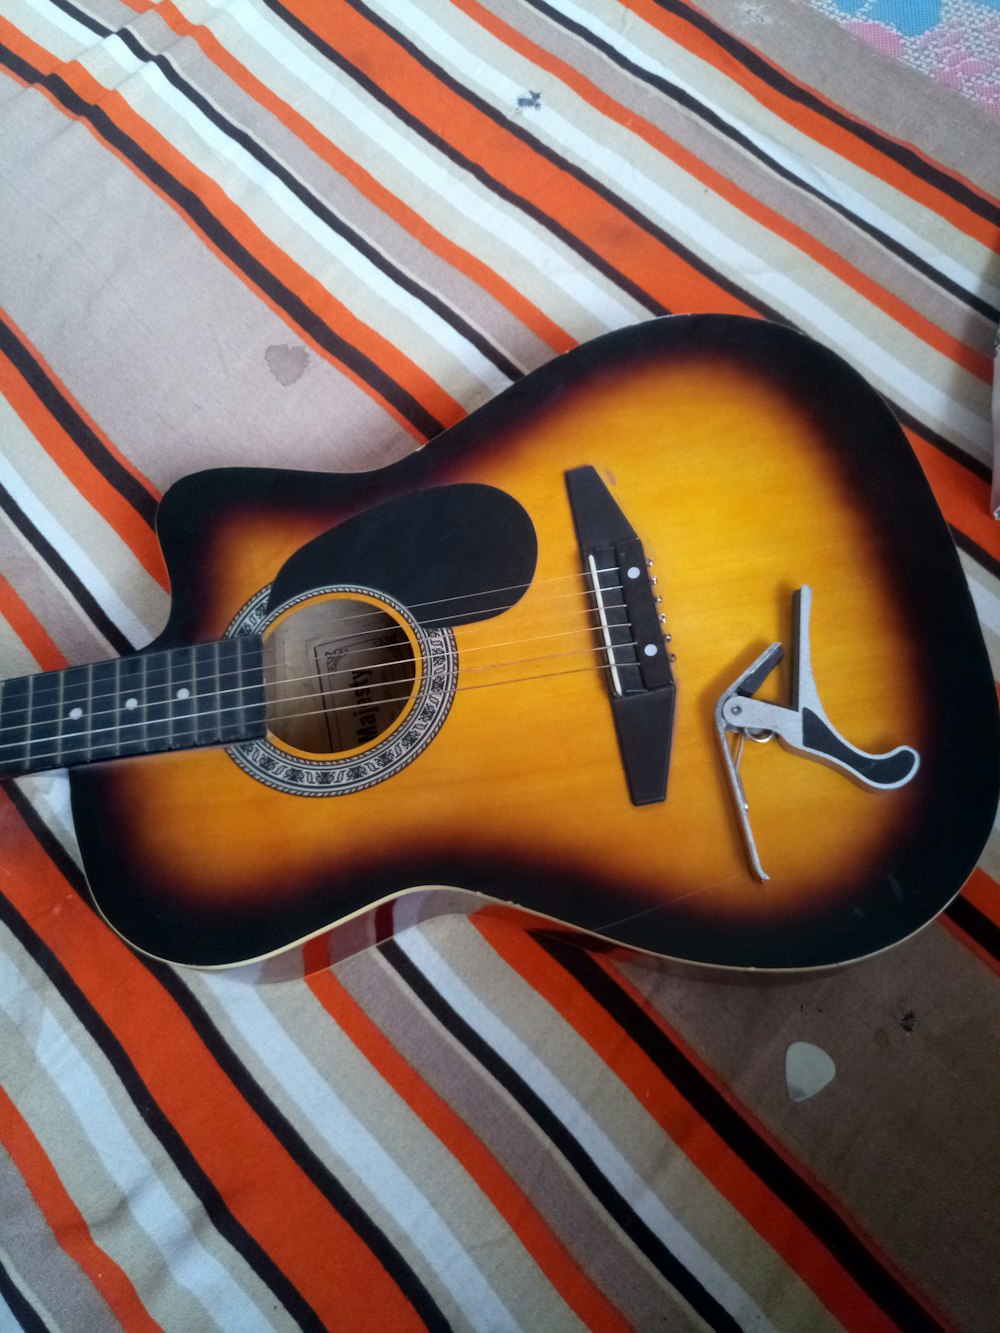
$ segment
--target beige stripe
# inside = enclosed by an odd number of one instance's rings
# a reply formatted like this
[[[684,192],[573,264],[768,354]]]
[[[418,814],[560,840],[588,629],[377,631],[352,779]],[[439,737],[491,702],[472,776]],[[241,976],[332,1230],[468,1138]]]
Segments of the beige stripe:
[[[157,67],[149,64],[122,80],[120,67],[107,47],[85,62],[95,78],[118,92],[138,115],[210,180],[214,181],[257,229],[335,299],[442,385],[472,377],[480,397],[498,392],[510,381],[443,320],[419,303],[311,213],[275,176],[268,172],[185,101]],[[128,66],[135,58],[122,47],[114,47]]]
[[[29,1291],[31,1301],[53,1328],[69,1328],[93,1330],[112,1329],[117,1322],[103,1297],[76,1262],[61,1246],[59,1236],[53,1233],[13,1161],[4,1150],[0,1149],[0,1197],[3,1201],[3,1240],[4,1266],[23,1289]]]
[[[103,660],[117,655],[105,639],[94,627],[89,617],[34,549],[10,523],[5,514],[0,519],[0,569],[16,592],[71,664]],[[7,668],[6,659],[0,674],[7,676],[18,674],[16,667]]]
[[[673,977],[662,971],[625,964],[621,970],[733,1092],[736,1099],[844,1209],[888,1256],[923,1287],[959,1328],[988,1328],[1000,1304],[1000,1271],[995,1262],[1000,1234],[993,1165],[1000,1160],[1000,1060],[996,978],[942,926],[936,925],[880,957],[827,973],[768,983],[756,978],[724,980]],[[838,1070],[833,1082],[813,1099],[793,1104],[784,1085],[784,1054],[792,1041],[814,1042],[832,1057]]]
[[[20,478],[42,503],[52,524],[68,536],[90,559],[103,577],[146,629],[149,640],[159,631],[166,619],[170,600],[163,589],[147,572],[126,543],[81,494],[6,403],[0,398],[0,433],[6,458]],[[53,532],[43,530],[51,541]]]
[[[0,230],[11,253],[37,255],[37,264],[7,264],[0,279],[0,302],[88,413],[158,488],[203,466],[260,463],[331,470],[376,467],[408,451],[413,441],[377,402],[354,384],[242,282],[177,214],[89,134],[67,132],[67,118],[33,90],[26,90],[4,110],[6,134],[23,149],[14,189],[0,191]]]
[[[140,1292],[151,1315],[166,1328],[206,1328],[207,1309],[164,1264],[164,1255],[139,1223],[133,1210],[145,1211],[152,1233],[179,1259],[197,1262],[199,1249],[260,1313],[273,1308],[273,1295],[214,1229],[106,1062],[54,990],[6,936],[6,966],[20,966],[23,982],[16,1024],[0,1006],[0,1023],[6,1088],[52,1164],[69,1195],[90,1224],[93,1239],[119,1265]],[[147,1184],[126,1199],[82,1127],[88,1116],[104,1136],[110,1128],[106,1120],[96,1125],[102,1109],[88,1101],[71,1075],[74,1103],[67,1103],[59,1086],[74,1058],[67,1043],[54,1071],[40,1062],[38,1055],[39,1032],[57,1021],[101,1087],[148,1166]],[[175,1210],[172,1215],[151,1199],[154,1185],[172,1200]],[[197,1295],[229,1304],[227,1297],[203,1283]],[[191,1241],[177,1234],[177,1216],[183,1216],[192,1230]]]
[[[275,1104],[410,1263],[450,1321],[464,1328],[470,1315],[457,1304],[451,1286],[468,1282],[440,1247],[431,1260],[422,1244],[441,1224],[452,1233],[454,1243],[523,1329],[577,1329],[580,1325],[507,1224],[450,1152],[377,1072],[308,991],[299,986],[263,987],[253,997],[266,1004],[289,1040],[327,1084],[331,1103],[340,1103],[374,1141],[372,1149],[351,1151],[353,1139],[338,1134],[336,1124],[324,1123],[321,1133],[310,1116],[307,1081],[300,1077],[289,1087],[282,1080],[281,1051],[233,1018],[224,998],[245,990],[244,983],[230,978],[191,976],[188,983],[224,1035]],[[410,1183],[421,1203],[419,1216],[376,1159],[384,1152]],[[448,1283],[443,1280],[442,1267],[450,1270]]]
[[[933,247],[969,273],[973,282],[981,285],[995,270],[991,250],[965,235],[948,220],[795,128],[793,112],[787,121],[766,109],[746,88],[631,14],[623,36],[639,48],[642,61],[666,69],[667,76],[693,91],[701,102],[716,107],[738,127],[760,136],[770,151],[782,154],[812,178],[826,174],[831,189],[852,190],[855,208],[879,209],[898,226],[910,230],[924,246]],[[607,12],[600,0],[564,0],[584,12],[607,29]]]
[[[920,152],[970,180],[987,194],[996,194],[1000,180],[1000,140],[995,127],[976,106],[953,91],[901,63],[887,59],[799,0],[767,0],[766,6],[733,5],[730,0],[699,0],[698,8],[720,26],[745,41],[799,83],[815,90],[848,112],[903,143],[917,145]]]
[[[518,30],[581,73],[626,111],[640,116],[705,165],[731,181],[767,207],[828,247],[877,285],[901,299],[936,326],[985,355],[989,354],[995,329],[992,323],[901,260],[826,204],[767,169],[697,117],[660,95],[598,53],[586,42],[525,9],[519,15]],[[488,7],[506,18],[505,6],[488,0]]]
[[[545,105],[531,116],[531,131],[573,159],[730,278],[751,290],[866,371],[880,389],[941,432],[961,438],[964,445],[985,459],[991,446],[989,427],[990,387],[959,368],[793,246],[705,188],[635,136],[597,112],[568,89],[548,81]],[[447,43],[464,39],[463,51],[480,37],[476,61],[454,64],[452,72],[495,104],[507,84],[511,94],[531,79],[533,68],[474,25],[457,20],[446,26],[452,8],[442,0],[428,0],[419,12],[436,11],[435,58],[445,58],[452,50]],[[405,0],[387,0],[389,10],[415,22],[416,10]],[[967,408],[979,423],[963,420]],[[875,356],[862,339],[876,343]]]
[[[496,194],[427,143],[322,59],[293,32],[278,25],[261,32],[259,44],[237,29],[220,25],[219,34],[239,60],[285,101],[295,106],[316,128],[441,233],[486,264],[527,297],[554,322],[580,339],[633,321],[647,312],[617,287],[589,267],[559,239],[520,210],[498,200]],[[320,92],[305,83],[305,70],[313,70],[325,82]],[[288,50],[278,51],[275,32],[288,42]],[[193,17],[192,0],[181,0],[180,7]],[[295,61],[294,69],[280,61]]]
[[[791,1329],[837,1327],[825,1310],[797,1275],[668,1137],[651,1108],[641,1103],[610,1071],[593,1049],[528,985],[500,959],[468,921],[447,919],[423,928],[427,937],[449,966],[505,1026],[542,1059],[553,1075],[586,1110],[638,1177],[687,1233],[766,1314],[776,1327]]]
[[[150,49],[168,51],[172,63],[236,125],[242,127],[301,180],[318,199],[428,291],[445,302],[522,369],[548,358],[552,349],[530,332],[495,298],[410,233],[310,149],[276,117],[259,104],[191,42],[180,42],[155,11],[149,11],[133,25]]]
[[[671,1329],[701,1329],[701,1322],[656,1269],[631,1244],[558,1151],[512,1099],[462,1046],[433,1018],[377,950],[371,950],[339,964],[336,975],[404,1057],[463,1120],[526,1195],[581,1268],[636,1329],[650,1329],[666,1318]],[[540,1027],[536,1035],[540,1044],[562,1028],[557,1019]],[[448,932],[435,928],[434,941],[440,949]]]

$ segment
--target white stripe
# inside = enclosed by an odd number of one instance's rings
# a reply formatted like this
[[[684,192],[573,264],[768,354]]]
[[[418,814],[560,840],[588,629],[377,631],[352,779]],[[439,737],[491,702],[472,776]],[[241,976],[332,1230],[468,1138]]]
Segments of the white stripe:
[[[987,391],[976,382],[975,389],[982,389],[983,413],[968,409],[954,388],[941,389],[907,362],[892,355],[889,350],[781,270],[762,265],[760,258],[636,167],[636,163],[580,132],[578,126],[545,104],[532,117],[532,126],[542,131],[570,157],[599,172],[690,247],[719,268],[735,276],[742,285],[763,294],[838,349],[842,355],[887,386],[893,397],[942,429],[960,437],[978,458],[992,457],[992,429]],[[522,90],[520,86],[479,59],[469,65],[467,48],[407,0],[383,0],[381,8],[465,77],[475,77],[501,105],[511,105]],[[949,361],[941,367],[950,386],[957,371]],[[742,215],[738,223],[746,231],[755,225]],[[911,336],[896,326],[895,341]]]
[[[350,1171],[358,1174],[414,1246],[462,1310],[471,1327],[513,1331],[521,1327],[437,1210],[364,1125],[357,1119],[299,1047],[291,1039],[251,985],[229,977],[211,974],[203,980],[257,1057],[284,1088],[331,1154]]]
[[[1000,304],[1000,290],[987,281],[983,273],[971,270],[915,232],[900,219],[885,212],[863,194],[821,167],[818,159],[829,154],[848,169],[862,171],[807,136],[800,135],[789,122],[782,122],[783,128],[802,143],[796,151],[787,150],[781,143],[706,96],[705,87],[687,84],[674,69],[662,65],[646,51],[627,40],[620,32],[568,0],[548,0],[553,7],[594,34],[637,66],[677,87],[754,143],[795,177],[815,187],[821,194],[841,203],[856,215],[863,218],[919,256],[961,287],[994,305]],[[901,195],[907,209],[924,211],[918,203]],[[942,219],[932,214],[934,225],[940,231]],[[630,14],[630,22],[645,26],[635,14]],[[741,93],[749,99],[750,94],[741,89]]]
[[[120,1194],[121,1204],[160,1254],[171,1279],[188,1291],[205,1312],[205,1326],[245,1333],[247,1329],[271,1328],[262,1311],[231,1278],[225,1267],[203,1248],[192,1230],[187,1216],[162,1184],[153,1165],[132,1136],[94,1072],[50,1008],[40,1008],[10,958],[0,955],[0,1007],[21,1030],[34,1036],[33,1048],[39,1070],[47,1073]],[[28,997],[33,1005],[29,1022],[21,1009]]]
[[[53,54],[66,61],[76,58],[87,50],[99,45],[105,39],[49,0],[21,0],[26,9],[33,11],[29,17],[40,21],[63,36],[71,38],[75,44],[75,49],[71,50],[65,45],[58,49],[52,39],[54,33],[45,34],[25,21],[29,16],[24,10],[17,16],[16,23],[17,28]]]
[[[82,869],[82,863],[70,807],[70,789],[67,771],[63,768],[18,778],[17,784],[22,793],[49,830],[73,861]]]
[[[352,244],[324,222],[272,172],[218,126],[169,81],[158,65],[139,59],[116,34],[102,48],[122,71],[138,76],[157,98],[189,126],[212,155],[198,164],[242,211],[276,244],[288,251],[290,237],[277,234],[266,216],[260,216],[253,207],[253,197],[246,194],[244,182],[249,181],[274,203],[284,217],[350,273],[352,282],[364,283],[377,297],[413,323],[421,336],[430,337],[493,394],[508,386],[510,379],[461,333],[417,297],[404,289]],[[346,290],[331,282],[325,264],[312,267],[312,276],[347,305],[358,305]],[[199,92],[234,129],[254,138],[252,130],[237,122],[200,88]],[[218,159],[229,162],[244,180],[234,181],[218,171]],[[285,163],[276,158],[282,168],[312,194],[310,186]],[[128,87],[117,90],[127,97]]]
[[[15,1318],[9,1306],[0,1294],[0,1333],[24,1333],[23,1324]],[[8,1273],[11,1272],[12,1265],[7,1265]]]
[[[417,927],[396,937],[396,943],[462,1018],[524,1079],[570,1132],[628,1204],[723,1307],[747,1329],[767,1330],[773,1327],[761,1309],[676,1218],[636,1172],[582,1104],[527,1045],[455,973]]]
[[[561,245],[550,245],[545,234],[523,226],[516,211],[506,205],[496,205],[465,184],[463,174],[414,138],[397,131],[384,114],[380,114],[344,80],[339,80],[320,57],[292,42],[280,26],[252,8],[248,0],[207,0],[212,7],[224,11],[227,19],[240,27],[259,53],[240,48],[240,62],[270,87],[269,68],[276,62],[300,85],[322,98],[336,114],[345,118],[393,159],[395,170],[387,186],[402,199],[401,177],[417,182],[422,200],[432,191],[438,195],[437,203],[448,208],[462,221],[455,234],[460,244],[469,249],[467,231],[471,225],[490,237],[488,261],[492,268],[498,268],[498,250],[515,254],[519,262],[533,265],[543,280],[553,284],[607,330],[634,323],[645,311],[616,297],[593,282],[584,270],[584,263]],[[204,10],[192,0],[179,0],[179,7],[193,18]]]
[[[0,453],[0,484],[6,488],[26,517],[43,535],[62,557],[115,624],[134,645],[142,646],[150,640],[152,633],[132,612],[91,559],[60,525],[17,472],[7,457]]]
[[[959,555],[980,623],[994,634],[1000,635],[1000,600],[993,585],[994,581],[989,574],[984,571],[975,560],[959,550]]]

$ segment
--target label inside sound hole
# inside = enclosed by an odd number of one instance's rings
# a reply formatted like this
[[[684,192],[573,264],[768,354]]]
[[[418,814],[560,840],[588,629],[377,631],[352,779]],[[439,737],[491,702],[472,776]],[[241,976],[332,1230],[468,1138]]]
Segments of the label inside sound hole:
[[[341,753],[370,744],[396,720],[412,693],[415,675],[415,662],[412,647],[399,626],[391,625],[380,632],[367,634],[355,633],[345,638],[324,638],[309,645],[314,664],[322,702],[328,752]]]

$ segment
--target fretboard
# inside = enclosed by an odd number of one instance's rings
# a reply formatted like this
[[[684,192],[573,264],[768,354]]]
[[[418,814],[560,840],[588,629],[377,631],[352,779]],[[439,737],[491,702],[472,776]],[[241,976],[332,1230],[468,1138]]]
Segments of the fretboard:
[[[166,650],[142,652],[115,660],[7,680],[0,684],[0,777],[18,776],[42,770],[120,757],[235,742],[265,734],[265,705],[261,639],[256,636],[238,636],[220,641]]]

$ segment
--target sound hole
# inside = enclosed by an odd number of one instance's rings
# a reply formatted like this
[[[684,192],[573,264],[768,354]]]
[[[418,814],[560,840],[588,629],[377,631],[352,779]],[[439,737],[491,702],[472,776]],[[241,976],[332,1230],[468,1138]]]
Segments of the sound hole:
[[[278,622],[265,638],[265,673],[269,732],[277,741],[312,756],[338,755],[364,748],[388,731],[402,714],[415,691],[417,669],[416,646],[398,619],[379,605],[353,597],[334,596],[303,604]]]

